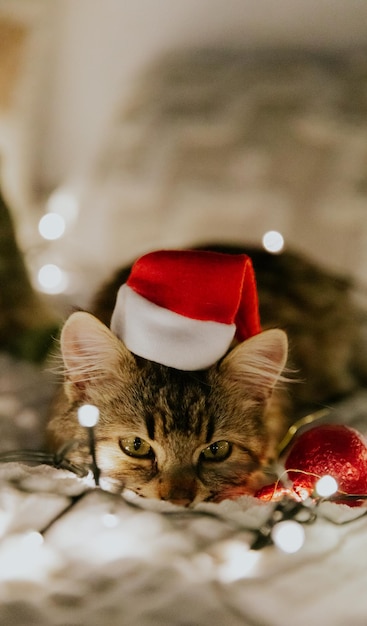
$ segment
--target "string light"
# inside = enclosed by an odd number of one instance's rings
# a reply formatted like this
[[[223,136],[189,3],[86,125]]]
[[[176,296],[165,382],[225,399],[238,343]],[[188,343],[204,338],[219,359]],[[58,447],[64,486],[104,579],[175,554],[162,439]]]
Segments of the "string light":
[[[60,238],[64,234],[66,225],[65,220],[62,216],[57,213],[47,213],[40,219],[38,227],[39,232],[44,239],[51,240],[55,240]]]
[[[42,290],[47,293],[54,294],[62,293],[66,288],[68,283],[68,279],[66,273],[58,266],[54,264],[45,264],[40,268],[37,276],[39,285]]]
[[[54,191],[50,196],[46,204],[46,212],[39,221],[38,226],[38,231],[43,238],[50,241],[56,240],[60,238],[64,235],[67,225],[75,220],[79,211],[79,205],[76,193],[66,187],[62,187]],[[69,276],[57,265],[53,263],[47,263],[38,270],[36,282],[36,287],[42,291],[49,294],[59,294],[65,291],[69,285]]]
[[[90,404],[84,404],[78,408],[78,420],[81,426],[86,427],[95,427],[99,420],[99,410],[97,406]]]
[[[222,582],[229,583],[246,577],[253,573],[254,569],[258,562],[260,557],[260,553],[250,549],[249,546],[239,541],[229,541],[220,545],[221,557],[222,562],[219,566],[217,572],[218,577]]]
[[[58,559],[56,553],[49,547],[45,547],[42,535],[36,531],[30,531],[20,534],[11,534],[2,540],[0,548],[0,558],[2,566],[0,572],[0,581],[17,580],[45,580],[50,572],[58,565]]]
[[[269,252],[275,254],[282,252],[284,245],[284,239],[281,233],[277,231],[272,230],[266,232],[263,236],[262,241],[263,247]]]
[[[299,523],[293,520],[285,520],[279,522],[272,528],[271,537],[275,545],[283,552],[290,554],[298,552],[304,544],[305,538],[305,532],[303,526]]]
[[[332,497],[338,490],[338,484],[332,476],[324,475],[317,482],[313,492],[304,502],[290,485],[280,500],[274,499],[266,518],[257,529],[252,525],[248,527],[219,513],[200,510],[166,511],[163,515],[177,521],[181,529],[183,516],[207,515],[228,525],[231,530],[227,539],[207,546],[200,545],[201,569],[213,570],[211,576],[226,584],[246,577],[255,575],[261,549],[273,545],[286,554],[294,554],[301,549],[305,541],[305,524],[312,524],[320,514],[334,524],[345,523],[326,515],[321,508],[321,499],[336,500]],[[90,448],[92,463],[87,466],[93,471],[94,483],[76,495],[69,496],[67,505],[39,531],[31,531],[18,535],[8,534],[12,522],[7,513],[0,515],[0,533],[2,537],[0,548],[0,558],[6,562],[12,563],[20,546],[23,561],[35,563],[37,571],[48,557],[49,547],[43,545],[48,531],[54,524],[69,513],[73,507],[97,487],[104,491],[103,485],[99,484],[99,469],[97,464],[93,429],[99,422],[99,408],[92,404],[83,404],[77,411],[79,423],[86,429],[90,437]],[[124,533],[121,539],[119,534],[118,551],[120,556],[140,555],[145,558],[155,544],[154,539],[163,533],[162,518],[146,509],[136,499],[130,503],[128,498],[114,492],[108,494],[109,502],[108,508],[100,515],[101,535],[97,537],[96,550],[98,559],[107,559],[116,557],[116,529],[120,523],[120,516],[113,511],[123,502],[125,506],[144,511],[144,515],[127,515],[124,519]],[[82,472],[67,459],[68,451],[74,448],[75,442],[70,442],[53,456],[35,451],[26,451],[15,453],[0,454],[0,462],[19,460],[48,464],[74,471],[78,476],[85,475],[86,471]],[[12,577],[35,577],[39,575],[21,565],[9,569]],[[367,495],[356,496],[343,493],[343,502],[354,499],[367,500]],[[367,514],[365,510],[357,518],[353,516],[348,522]],[[110,498],[116,498],[116,502],[111,502]],[[168,554],[171,546],[168,541]]]
[[[95,405],[89,404],[84,404],[78,408],[77,414],[80,425],[86,428],[88,433],[90,453],[92,458],[92,467],[91,467],[96,486],[99,486],[100,474],[100,470],[97,463],[94,431],[93,429],[97,424],[99,420],[99,409]]]
[[[338,490],[338,484],[334,477],[329,475],[325,475],[318,480],[315,485],[315,491],[317,495],[323,498],[328,498],[335,494]]]

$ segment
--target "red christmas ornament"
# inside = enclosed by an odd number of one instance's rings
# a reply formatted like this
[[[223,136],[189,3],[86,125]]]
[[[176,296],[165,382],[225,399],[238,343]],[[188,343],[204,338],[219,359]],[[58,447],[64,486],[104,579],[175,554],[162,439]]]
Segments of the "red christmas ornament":
[[[367,449],[365,441],[359,433],[353,429],[342,425],[323,425],[309,430],[300,435],[293,444],[285,463],[286,470],[296,492],[305,488],[311,495],[318,479],[325,475],[329,475],[335,478],[338,483],[339,493],[354,494],[367,494]]]
[[[266,486],[257,492],[256,496],[263,500],[279,500],[282,496],[287,495],[297,500],[304,500],[305,496],[313,494],[316,482],[323,476],[328,475],[332,476],[338,483],[338,495],[346,494],[363,495],[367,494],[367,450],[366,443],[361,434],[351,428],[341,425],[323,425],[306,431],[297,438],[292,446],[285,463],[285,468],[292,485],[287,487],[280,483]],[[364,500],[337,500],[351,506],[360,505]]]

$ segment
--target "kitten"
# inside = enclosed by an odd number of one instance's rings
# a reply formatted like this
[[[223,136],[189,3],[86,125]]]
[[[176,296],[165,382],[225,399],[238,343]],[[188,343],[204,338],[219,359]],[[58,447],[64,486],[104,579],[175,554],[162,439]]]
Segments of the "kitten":
[[[187,504],[205,500],[217,501],[235,492],[252,493],[258,482],[259,472],[269,458],[279,424],[269,403],[273,388],[285,364],[287,354],[285,333],[280,330],[269,330],[246,341],[231,351],[222,361],[205,371],[192,373],[172,369],[132,355],[107,327],[88,313],[77,312],[70,317],[62,331],[61,344],[66,371],[65,393],[68,401],[63,412],[57,412],[50,424],[49,429],[55,448],[72,439],[83,441],[85,434],[77,424],[76,409],[82,403],[96,404],[100,410],[100,421],[96,430],[98,464],[115,488],[127,487],[142,495]],[[75,460],[82,460],[88,450],[80,448]]]
[[[70,440],[78,440],[79,446],[72,456],[77,463],[89,460],[85,431],[78,425],[76,413],[82,403],[96,404],[100,410],[100,421],[96,428],[97,460],[108,489],[120,490],[125,487],[143,496],[162,499],[187,506],[201,501],[218,501],[252,493],[264,482],[264,470],[275,454],[276,445],[284,431],[293,409],[300,411],[311,399],[314,403],[350,391],[354,385],[349,356],[353,351],[342,349],[339,356],[334,333],[330,357],[325,356],[329,334],[327,321],[330,323],[336,309],[336,329],[343,329],[352,342],[353,308],[347,300],[348,284],[321,272],[303,260],[288,254],[278,258],[252,250],[261,301],[263,295],[270,314],[264,322],[275,326],[276,311],[280,317],[277,325],[285,327],[292,338],[294,361],[310,374],[306,383],[291,385],[299,390],[292,395],[277,385],[287,362],[287,337],[283,330],[271,328],[234,347],[216,364],[203,372],[183,372],[134,356],[96,316],[84,312],[73,313],[62,329],[61,348],[65,367],[64,396],[58,402],[48,428],[51,445],[55,450]],[[129,270],[124,268],[97,297],[94,312],[108,324],[115,301],[117,289],[126,280]],[[299,295],[285,304],[285,288]],[[266,301],[273,288],[273,307]],[[312,345],[319,345],[323,352],[312,352]],[[298,280],[296,285],[287,285],[287,280]],[[296,325],[300,321],[306,322],[306,328]],[[275,278],[274,266],[278,265],[278,276]],[[320,329],[328,338],[326,342]]]

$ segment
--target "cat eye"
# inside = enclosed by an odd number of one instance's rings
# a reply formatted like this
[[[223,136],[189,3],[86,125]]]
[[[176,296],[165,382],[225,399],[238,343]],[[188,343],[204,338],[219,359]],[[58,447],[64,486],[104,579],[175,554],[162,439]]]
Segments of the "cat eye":
[[[142,458],[151,458],[154,454],[152,449],[149,443],[139,437],[133,436],[128,437],[119,439],[119,444],[122,451],[126,454],[133,457]]]
[[[232,447],[230,443],[226,441],[222,440],[213,443],[207,447],[201,452],[201,456],[202,460],[207,461],[212,461],[216,462],[223,461],[228,458],[232,451]]]

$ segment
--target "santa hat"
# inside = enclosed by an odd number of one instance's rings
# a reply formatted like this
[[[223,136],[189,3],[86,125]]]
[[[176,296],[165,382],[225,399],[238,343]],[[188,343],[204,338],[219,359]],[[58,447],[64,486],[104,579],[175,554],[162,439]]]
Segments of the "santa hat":
[[[190,371],[208,368],[226,353],[234,337],[241,341],[260,332],[260,326],[255,278],[251,260],[247,255],[233,255],[207,251],[185,250],[164,250],[147,254],[136,261],[127,281],[119,290],[110,328],[125,344],[129,350],[137,355],[173,368]]]

